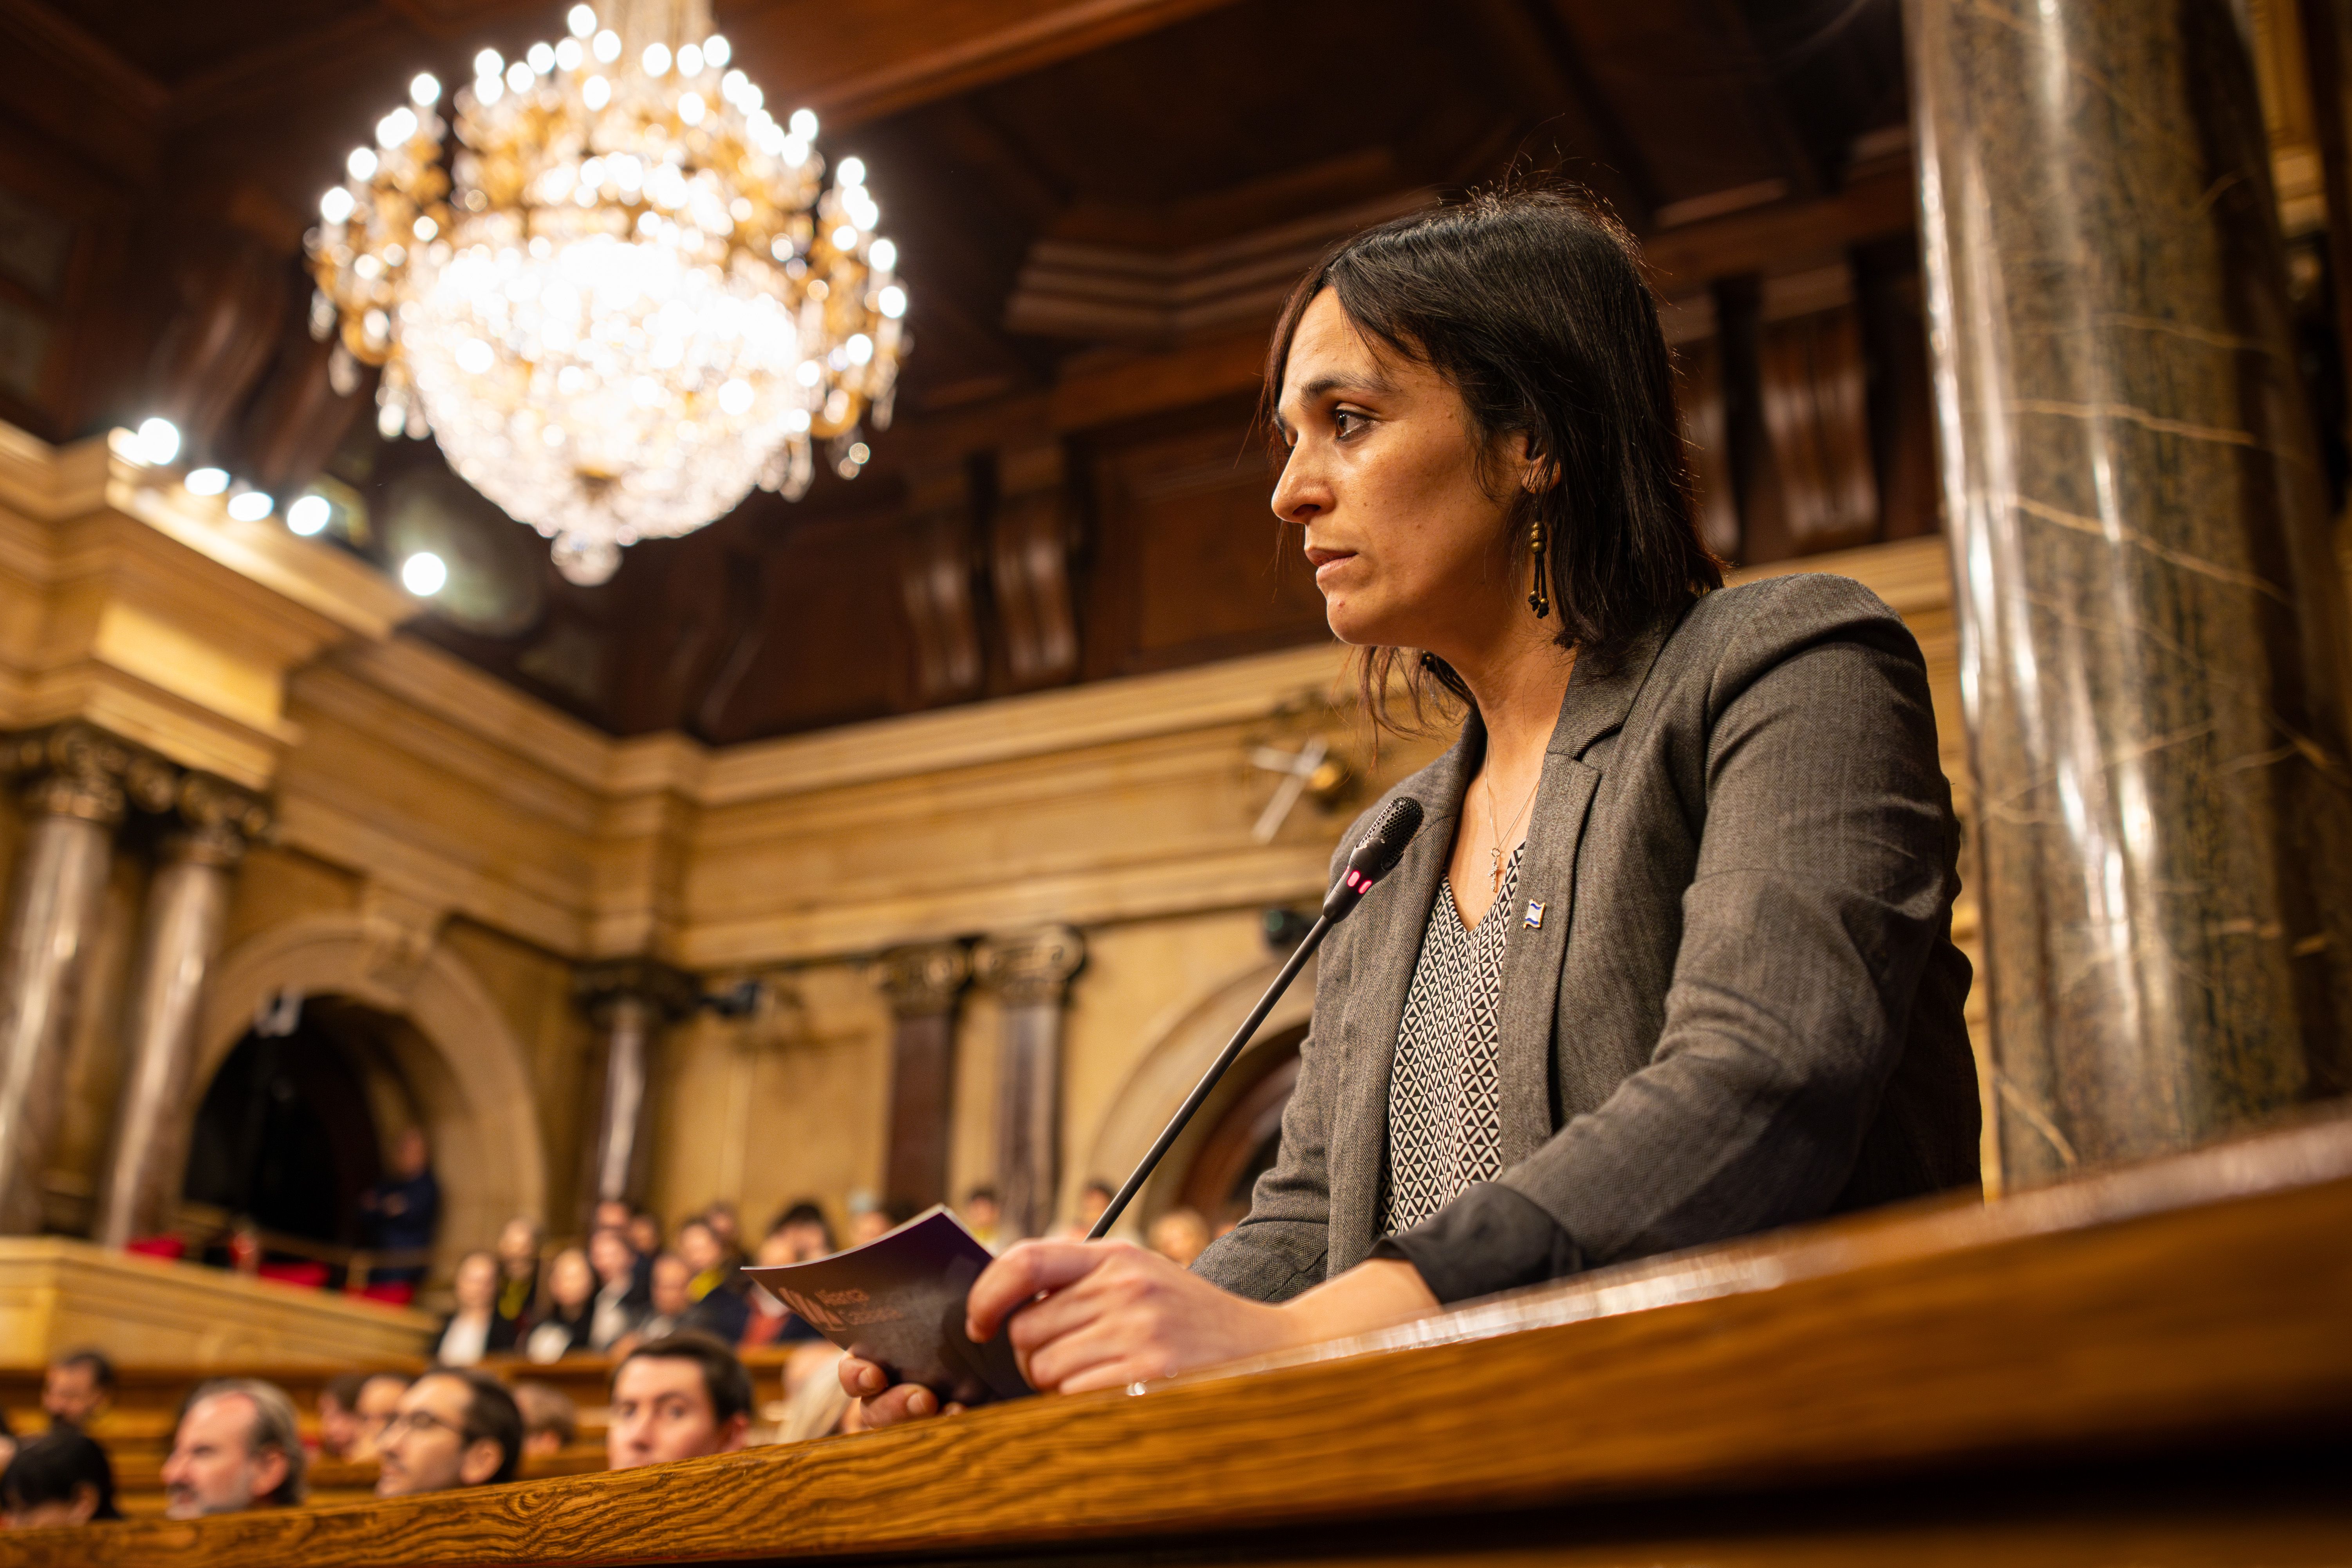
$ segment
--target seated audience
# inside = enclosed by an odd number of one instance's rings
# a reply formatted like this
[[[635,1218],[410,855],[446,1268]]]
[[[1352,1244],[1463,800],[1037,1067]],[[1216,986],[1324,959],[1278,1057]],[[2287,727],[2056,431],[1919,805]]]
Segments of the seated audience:
[[[74,1525],[122,1518],[115,1505],[112,1468],[102,1447],[69,1424],[23,1446],[0,1479],[0,1499],[10,1531]]]
[[[543,1238],[541,1226],[532,1220],[516,1216],[502,1227],[496,1247],[499,1280],[495,1309],[498,1317],[511,1328],[509,1348],[519,1343],[533,1304],[539,1295],[541,1277],[541,1252]]]
[[[777,1436],[777,1442],[795,1442],[841,1432],[855,1403],[842,1386],[837,1369],[846,1352],[823,1340],[797,1346],[786,1363],[783,1378],[785,1413]]]
[[[529,1359],[536,1363],[547,1363],[592,1349],[593,1304],[597,1284],[586,1253],[575,1247],[560,1252],[549,1266],[546,1304],[525,1337],[522,1349]]]
[[[1064,1238],[1082,1238],[1090,1234],[1092,1228],[1108,1208],[1117,1190],[1102,1178],[1097,1177],[1088,1181],[1080,1190],[1076,1211],[1072,1219],[1057,1228],[1054,1234]]]
[[[590,1232],[610,1228],[625,1230],[634,1211],[625,1200],[614,1198],[603,1198],[593,1205]]]
[[[257,1379],[221,1379],[199,1384],[186,1401],[161,1477],[166,1491],[166,1517],[182,1520],[264,1507],[299,1505],[306,1495],[307,1452],[302,1446],[296,1410],[286,1394],[275,1385]]]
[[[606,1438],[609,1468],[615,1470],[738,1450],[746,1446],[752,1398],[750,1380],[739,1359],[724,1344],[691,1331],[650,1341],[633,1350],[614,1371]]]
[[[659,1256],[664,1248],[663,1229],[659,1219],[649,1211],[640,1209],[632,1213],[625,1227],[629,1240],[640,1258],[644,1285],[649,1290],[652,1260]]]
[[[575,1403],[561,1390],[543,1383],[525,1381],[512,1384],[511,1393],[522,1417],[522,1454],[525,1458],[555,1455],[577,1440],[578,1416]]]
[[[712,1230],[731,1267],[740,1268],[745,1260],[739,1211],[733,1203],[720,1198],[708,1205],[700,1217]]]
[[[517,1342],[517,1324],[499,1311],[500,1290],[499,1261],[488,1252],[473,1252],[460,1259],[453,1282],[457,1309],[445,1321],[433,1354],[444,1365],[461,1368],[478,1363],[486,1354],[513,1352]]]
[[[598,1352],[607,1351],[640,1323],[652,1308],[638,1259],[623,1229],[604,1226],[593,1234],[587,1255],[599,1284],[592,1303],[590,1347]]]
[[[430,1164],[429,1149],[423,1130],[412,1126],[403,1131],[395,1144],[390,1174],[361,1197],[363,1233],[372,1247],[382,1252],[422,1252],[432,1246],[441,1205],[439,1188]],[[421,1265],[404,1264],[371,1269],[369,1283],[415,1285],[423,1280],[425,1271]]]
[[[357,1437],[342,1458],[357,1462],[373,1461],[379,1456],[381,1442],[412,1380],[403,1373],[379,1372],[363,1378],[353,1408]]]
[[[861,1246],[875,1240],[912,1218],[918,1211],[910,1205],[896,1200],[853,1214],[850,1229],[850,1246]]]
[[[79,1349],[55,1357],[45,1370],[41,1405],[54,1426],[85,1427],[110,1405],[116,1387],[116,1374],[110,1361],[96,1349]]]
[[[679,1331],[693,1304],[688,1289],[694,1272],[674,1254],[663,1253],[655,1259],[651,1276],[650,1311],[638,1327],[616,1343],[613,1350],[617,1356],[627,1356],[639,1343],[668,1337]]]
[[[319,1430],[318,1452],[321,1458],[337,1460],[349,1458],[361,1438],[361,1419],[358,1413],[359,1395],[368,1378],[365,1373],[349,1372],[337,1375],[320,1389],[317,1402]]]
[[[677,1327],[705,1333],[730,1346],[740,1342],[750,1320],[750,1308],[743,1296],[740,1270],[731,1266],[717,1232],[700,1217],[688,1221],[677,1232],[677,1255],[692,1272],[688,1289],[691,1305]]]
[[[762,1267],[779,1267],[819,1259],[831,1254],[831,1231],[822,1214],[813,1204],[802,1203],[782,1214],[759,1249],[757,1262]],[[763,1286],[753,1281],[745,1297],[751,1310],[740,1342],[746,1348],[779,1343],[801,1343],[823,1337]]]
[[[20,1446],[19,1440],[6,1418],[5,1413],[0,1413],[0,1472],[5,1472],[7,1466],[14,1458]]]
[[[1179,1207],[1168,1212],[1153,1222],[1148,1233],[1148,1243],[1150,1249],[1187,1268],[1205,1250],[1211,1239],[1208,1223],[1202,1215],[1191,1207]]]
[[[971,1189],[958,1213],[960,1218],[977,1239],[992,1252],[1001,1249],[998,1233],[1001,1224],[1001,1206],[994,1188],[984,1185]]]
[[[497,1380],[475,1369],[436,1369],[422,1374],[407,1390],[380,1445],[381,1471],[375,1495],[390,1497],[506,1482],[516,1473],[522,1444],[522,1420],[514,1397]]]

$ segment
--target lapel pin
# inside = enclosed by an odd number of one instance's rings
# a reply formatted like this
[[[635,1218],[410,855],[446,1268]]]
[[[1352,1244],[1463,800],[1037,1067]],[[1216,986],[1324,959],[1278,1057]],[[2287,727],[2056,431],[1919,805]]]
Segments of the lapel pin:
[[[1525,918],[1525,926],[1529,929],[1541,929],[1546,910],[1546,903],[1531,900],[1528,903]]]

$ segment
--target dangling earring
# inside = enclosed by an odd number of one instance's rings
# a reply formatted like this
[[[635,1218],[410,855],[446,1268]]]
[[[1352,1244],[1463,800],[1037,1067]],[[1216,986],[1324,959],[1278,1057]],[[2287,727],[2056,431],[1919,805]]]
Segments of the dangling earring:
[[[1530,522],[1530,545],[1533,561],[1533,584],[1528,602],[1538,619],[1548,617],[1549,606],[1545,556],[1545,543],[1540,518]]]

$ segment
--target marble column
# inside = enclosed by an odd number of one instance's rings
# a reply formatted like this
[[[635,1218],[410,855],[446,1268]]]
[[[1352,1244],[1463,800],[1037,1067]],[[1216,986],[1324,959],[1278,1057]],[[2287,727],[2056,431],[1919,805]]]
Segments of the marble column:
[[[884,1188],[887,1198],[919,1209],[948,1200],[950,1136],[953,1108],[956,1009],[971,971],[968,955],[961,942],[898,948],[883,954],[876,966],[875,981],[891,1005],[894,1022]]]
[[[1044,1235],[1053,1220],[1060,1179],[1061,1049],[1064,1001],[1068,983],[1084,960],[1084,940],[1072,929],[1058,926],[984,942],[973,958],[977,978],[998,995],[1000,1006],[998,1188],[1002,1217],[999,1237],[1006,1240]]]
[[[190,1097],[202,993],[217,956],[238,863],[249,840],[268,828],[268,809],[253,795],[203,774],[187,774],[177,790],[178,822],[161,842],[156,870],[147,894],[141,942],[127,986],[122,1034],[124,1070],[110,1150],[100,1184],[95,1239],[112,1247],[168,1228],[182,1189],[192,1120]]]
[[[26,1235],[41,1228],[44,1173],[62,1110],[63,1075],[83,965],[100,921],[113,842],[126,805],[125,780],[139,754],[87,725],[68,724],[12,742],[9,768],[25,780],[19,798],[26,824],[17,847],[0,948],[0,1233]]]
[[[589,964],[576,975],[575,993],[604,1037],[604,1058],[598,1116],[589,1154],[589,1191],[592,1201],[617,1199],[635,1204],[643,1202],[651,1176],[652,1080],[661,1030],[690,1011],[701,990],[691,977],[648,959],[627,959]]]
[[[1906,0],[1933,362],[1966,704],[1979,790],[1974,837],[1985,929],[2003,1178],[2017,1186],[2210,1141],[2300,1101],[2352,1087],[2352,782],[2344,726],[2346,627],[2309,414],[2294,362],[2283,256],[2251,63],[2229,0],[2124,5],[2095,0]]]

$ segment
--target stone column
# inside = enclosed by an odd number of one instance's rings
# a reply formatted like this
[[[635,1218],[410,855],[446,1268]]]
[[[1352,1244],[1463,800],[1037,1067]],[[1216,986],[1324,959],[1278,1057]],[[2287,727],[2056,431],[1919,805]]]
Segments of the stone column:
[[[967,952],[961,942],[898,948],[883,954],[876,967],[876,982],[889,1002],[895,1019],[884,1191],[888,1199],[920,1208],[949,1200],[949,1138],[953,1103],[955,1018],[958,1002],[971,972]]]
[[[584,966],[575,979],[576,994],[603,1035],[605,1049],[599,1113],[590,1153],[591,1200],[618,1199],[635,1204],[643,1201],[651,1174],[651,1079],[661,1029],[691,1011],[701,987],[689,976],[649,959],[625,959]]]
[[[19,798],[26,820],[16,855],[0,949],[0,1233],[26,1234],[41,1228],[43,1177],[62,1108],[62,1079],[83,963],[100,916],[114,836],[126,806],[125,776],[144,759],[122,743],[84,724],[68,724],[16,740],[9,761],[13,772],[26,778]]]
[[[1069,980],[1084,960],[1084,942],[1076,931],[1058,926],[983,942],[975,955],[975,974],[999,996],[1002,1020],[999,1071],[998,1185],[1002,1216],[1000,1235],[1005,1240],[1041,1236],[1053,1220],[1059,1183],[1062,1005]]]
[[[2120,5],[2095,0],[1906,0],[1933,360],[1967,709],[1981,802],[1977,831],[2003,1175],[2014,1186],[2197,1143],[2351,1082],[2352,779],[2345,745],[2343,602],[2328,544],[2314,435],[2295,368],[2280,240],[2251,64],[2229,0]]]
[[[128,982],[122,1032],[124,1071],[109,1155],[100,1184],[95,1239],[110,1247],[167,1228],[180,1194],[186,1160],[185,1138],[191,1123],[189,1100],[202,992],[217,956],[237,864],[249,840],[268,828],[268,810],[256,796],[203,774],[187,774],[176,792],[180,823],[163,838],[146,903],[141,942]]]

